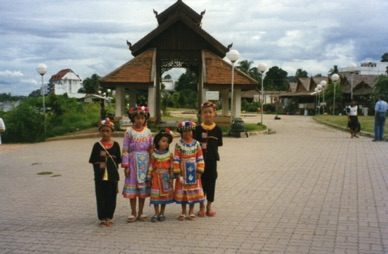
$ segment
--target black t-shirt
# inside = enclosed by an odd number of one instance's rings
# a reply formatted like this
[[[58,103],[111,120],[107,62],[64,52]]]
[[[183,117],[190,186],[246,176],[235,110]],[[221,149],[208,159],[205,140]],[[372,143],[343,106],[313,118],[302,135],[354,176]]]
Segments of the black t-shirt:
[[[118,167],[121,162],[121,152],[119,144],[115,141],[111,148],[106,149],[111,156],[109,156],[99,142],[96,142],[93,147],[90,157],[89,162],[93,164],[95,180],[102,180],[103,178],[105,167],[107,168],[108,174],[108,181],[119,181],[119,176]]]
[[[195,134],[195,139],[199,141],[201,143],[201,147],[203,151],[203,155],[205,160],[215,160],[219,161],[220,157],[218,151],[218,147],[223,145],[222,136],[222,131],[220,127],[216,125],[213,129],[209,130],[204,129],[200,124],[196,129]]]

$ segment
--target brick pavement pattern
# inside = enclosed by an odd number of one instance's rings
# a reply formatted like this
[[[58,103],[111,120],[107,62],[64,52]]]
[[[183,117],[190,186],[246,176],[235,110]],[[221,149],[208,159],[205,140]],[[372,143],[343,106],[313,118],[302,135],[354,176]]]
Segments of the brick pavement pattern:
[[[113,228],[99,228],[96,212],[92,167],[87,163],[92,146],[97,139],[65,140],[23,145],[0,145],[0,253],[311,253],[388,253],[388,192],[387,188],[388,168],[388,142],[371,142],[371,138],[350,139],[349,134],[316,123],[311,117],[297,116],[283,116],[280,121],[273,120],[273,116],[265,116],[264,121],[277,134],[257,135],[246,138],[225,138],[224,145],[220,150],[219,175],[214,208],[217,212],[216,217],[199,218],[195,221],[177,221],[181,206],[174,204],[166,206],[166,222],[138,222],[127,224],[126,219],[130,212],[129,202],[119,194]],[[146,205],[145,211],[150,217],[153,213],[153,207]],[[248,118],[245,122],[258,122],[258,118]],[[121,190],[123,183],[123,173],[120,169],[121,179],[119,186]],[[37,175],[45,171],[52,171],[52,175]],[[123,139],[115,138],[121,145]]]

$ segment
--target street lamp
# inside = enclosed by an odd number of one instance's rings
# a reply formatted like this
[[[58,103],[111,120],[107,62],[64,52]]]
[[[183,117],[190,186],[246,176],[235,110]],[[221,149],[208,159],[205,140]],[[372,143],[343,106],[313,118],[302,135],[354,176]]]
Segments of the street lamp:
[[[261,74],[261,98],[262,96],[261,101],[261,124],[263,124],[263,111],[264,97],[264,93],[263,84],[264,74],[267,68],[266,64],[262,63],[261,63],[258,65],[258,69]]]
[[[44,122],[44,133],[46,136],[46,117],[45,110],[46,112],[45,105],[45,91],[46,93],[44,86],[43,77],[47,71],[47,66],[44,64],[42,63],[37,66],[36,71],[41,75],[42,83],[41,91],[43,99],[43,104]]]
[[[314,92],[316,96],[315,103],[315,113],[317,116],[318,112],[318,91],[319,91],[317,87],[315,89],[314,87]]]
[[[320,93],[322,90],[322,85],[320,84],[317,85],[318,93],[318,114],[320,114]]]
[[[353,75],[356,70],[357,65],[355,63],[351,63],[350,65],[349,63],[348,69],[351,75],[351,100],[353,100]]]
[[[228,59],[232,62],[232,72],[231,89],[231,121],[233,120],[234,116],[234,109],[233,105],[234,105],[233,99],[234,95],[234,63],[238,60],[240,55],[238,51],[236,50],[230,50],[226,55]]]
[[[328,83],[324,80],[323,79],[320,83],[321,87],[322,85],[323,97],[323,115],[325,112],[325,98],[324,94],[325,88],[327,84]]]
[[[335,114],[335,101],[336,95],[335,97],[336,88],[336,84],[339,79],[340,78],[338,74],[336,74],[336,73],[332,75],[331,78],[334,84],[334,90],[333,105],[333,117]]]

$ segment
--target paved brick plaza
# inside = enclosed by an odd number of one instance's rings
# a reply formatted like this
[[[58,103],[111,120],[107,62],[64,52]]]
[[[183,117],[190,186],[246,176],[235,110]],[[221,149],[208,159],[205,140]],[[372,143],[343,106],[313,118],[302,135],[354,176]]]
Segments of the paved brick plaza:
[[[388,142],[371,142],[371,138],[350,139],[347,133],[318,124],[310,117],[296,116],[283,116],[280,121],[273,120],[273,116],[265,116],[264,121],[277,134],[252,136],[248,138],[225,138],[219,165],[219,177],[214,208],[218,212],[215,218],[198,218],[196,222],[187,221],[181,222],[176,219],[180,213],[180,206],[174,204],[166,207],[167,220],[161,223],[141,222],[126,224],[126,218],[129,213],[129,202],[119,194],[114,228],[99,228],[97,224],[92,167],[87,163],[92,146],[96,139],[56,141],[24,145],[0,145],[0,253],[310,253],[388,253]],[[52,171],[57,177],[36,174],[43,171]],[[153,207],[148,206],[148,199],[145,211],[150,217],[153,213]],[[247,122],[258,122],[260,117],[243,119]],[[122,145],[122,138],[115,139]],[[123,177],[120,183],[120,189],[123,183]]]

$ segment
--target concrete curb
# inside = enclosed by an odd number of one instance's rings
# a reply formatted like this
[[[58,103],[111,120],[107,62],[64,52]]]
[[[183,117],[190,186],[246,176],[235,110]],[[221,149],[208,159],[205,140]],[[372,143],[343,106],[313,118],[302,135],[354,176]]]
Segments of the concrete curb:
[[[314,117],[313,118],[314,120],[319,123],[333,128],[347,132],[349,132],[348,128],[347,128],[340,126],[335,125],[325,122],[319,120]],[[368,137],[373,139],[374,138],[374,134],[369,132],[361,131],[360,131],[359,135],[364,137]],[[383,141],[388,141],[387,137],[383,138]]]

